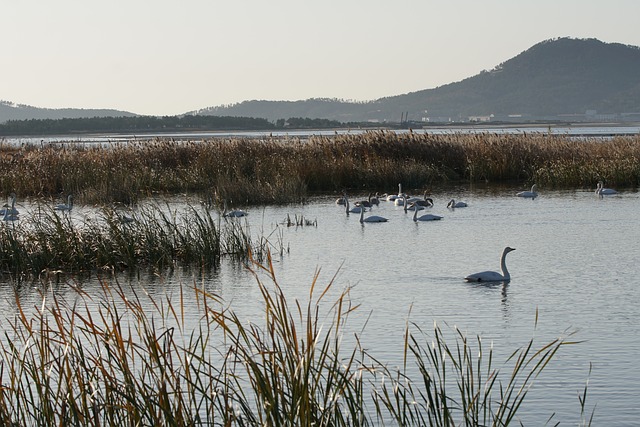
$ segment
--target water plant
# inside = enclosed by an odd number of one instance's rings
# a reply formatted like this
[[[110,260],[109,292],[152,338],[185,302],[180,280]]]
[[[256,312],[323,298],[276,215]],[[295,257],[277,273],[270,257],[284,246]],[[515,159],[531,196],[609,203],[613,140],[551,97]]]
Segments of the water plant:
[[[126,217],[117,209],[109,207],[101,208],[95,216],[81,216],[58,212],[45,205],[40,205],[28,213],[22,214],[21,220],[0,225],[0,270],[16,277],[35,278],[54,271],[72,274],[100,271],[145,268],[165,269],[180,265],[195,265],[202,268],[215,269],[223,258],[246,261],[249,253],[261,261],[268,251],[285,251],[263,236],[254,236],[248,224],[241,219],[227,219],[214,212],[193,206],[174,208],[166,204],[148,203],[139,206],[134,217]]]

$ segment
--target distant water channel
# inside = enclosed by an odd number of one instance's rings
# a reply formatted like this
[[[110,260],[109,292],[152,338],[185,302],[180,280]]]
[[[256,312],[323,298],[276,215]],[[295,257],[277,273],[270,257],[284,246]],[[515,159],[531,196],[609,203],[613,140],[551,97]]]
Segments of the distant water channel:
[[[339,291],[352,286],[351,299],[360,306],[351,320],[350,333],[359,333],[366,348],[390,366],[402,366],[403,331],[408,320],[429,333],[436,322],[445,329],[456,327],[471,336],[481,335],[485,344],[493,343],[497,365],[533,337],[541,344],[575,330],[574,339],[582,343],[563,348],[533,387],[519,415],[524,425],[543,425],[552,413],[556,414],[550,424],[577,425],[580,419],[579,397],[588,381],[587,411],[595,407],[595,425],[618,426],[639,425],[640,365],[637,358],[640,353],[640,229],[638,221],[639,192],[621,189],[618,195],[599,199],[592,190],[548,191],[539,187],[540,196],[533,201],[514,197],[521,188],[468,187],[433,191],[435,205],[429,212],[443,216],[442,221],[417,223],[402,208],[385,201],[368,213],[388,217],[388,223],[360,224],[358,215],[349,215],[329,197],[314,198],[306,205],[249,207],[249,217],[240,220],[258,235],[269,235],[289,250],[274,259],[278,281],[289,298],[306,301],[314,274],[319,271],[319,287],[326,285],[335,275],[334,288]],[[261,300],[254,276],[236,264],[224,262],[218,272],[205,276],[188,272],[160,278],[149,277],[133,280],[133,285],[175,294],[180,284],[201,283],[224,298],[234,310],[259,324],[263,314]],[[506,258],[512,277],[510,284],[472,284],[464,282],[463,276],[480,270],[498,270],[500,253],[506,245],[517,249]],[[11,318],[15,304],[7,285],[0,301],[0,311]],[[286,227],[282,222],[289,216],[312,220],[316,225]],[[469,207],[450,210],[445,206],[451,197],[468,202]],[[178,197],[171,201],[176,206],[197,202]],[[38,297],[35,291],[22,297],[37,305]],[[192,328],[197,330],[199,317],[192,318]],[[365,195],[352,195],[353,201]],[[90,292],[90,282],[83,289]]]
[[[330,136],[340,134],[361,134],[376,129],[368,129],[349,128],[345,129],[315,130],[246,131],[195,132],[165,133],[117,134],[119,133],[103,134],[62,135],[49,136],[0,137],[0,142],[16,145],[25,144],[33,145],[69,142],[91,144],[99,144],[120,143],[132,141],[142,141],[157,138],[172,138],[178,140],[198,140],[214,138],[233,138],[237,137],[254,138],[279,137],[304,138],[314,135],[321,136]],[[521,126],[495,126],[491,125],[453,126],[429,126],[422,129],[411,129],[411,132],[436,134],[461,133],[497,133],[501,134],[546,133],[579,137],[609,137],[617,135],[635,135],[640,134],[640,126],[636,125],[563,126],[547,125],[533,126],[529,125]],[[396,129],[390,131],[398,133],[407,133],[410,129]]]

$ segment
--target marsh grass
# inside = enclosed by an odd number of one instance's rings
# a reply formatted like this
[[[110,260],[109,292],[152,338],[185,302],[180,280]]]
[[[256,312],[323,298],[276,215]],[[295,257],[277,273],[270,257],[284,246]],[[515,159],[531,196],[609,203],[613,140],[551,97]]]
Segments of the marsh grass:
[[[249,253],[258,260],[263,260],[267,251],[284,252],[282,240],[269,239],[264,236],[254,236],[245,220],[221,218],[219,214],[192,206],[187,206],[179,210],[166,205],[150,203],[139,207],[132,218],[125,222],[123,214],[112,208],[102,208],[96,216],[81,218],[54,210],[47,206],[40,206],[26,214],[21,214],[21,220],[0,225],[0,270],[15,277],[36,278],[53,271],[69,274],[88,272],[145,268],[165,269],[180,265],[196,266],[207,269],[216,269],[223,258],[245,262]]]
[[[201,193],[218,204],[224,199],[239,204],[280,204],[304,201],[310,192],[375,191],[385,192],[395,189],[400,181],[408,189],[428,188],[436,184],[467,182],[523,182],[551,188],[592,188],[598,180],[620,187],[636,187],[640,181],[640,136],[620,136],[609,140],[537,133],[526,134],[458,133],[445,134],[399,133],[387,131],[373,131],[356,135],[312,136],[306,139],[286,138],[241,138],[182,141],[158,139],[92,147],[76,144],[14,147],[0,144],[0,168],[11,173],[0,176],[0,193],[16,192],[21,197],[40,196],[51,197],[73,193],[80,202],[103,205],[114,201],[130,204],[143,197],[159,193]]]
[[[484,349],[480,336],[472,340],[457,330],[450,340],[437,325],[431,336],[408,323],[404,350],[405,367],[394,370],[375,358],[356,335],[352,345],[344,345],[350,316],[358,307],[351,301],[348,289],[335,294],[332,281],[321,287],[317,272],[311,280],[308,301],[288,301],[275,276],[269,254],[264,264],[254,262],[251,268],[261,295],[263,319],[257,323],[241,317],[216,296],[197,287],[180,289],[179,295],[154,297],[139,286],[125,286],[118,282],[101,281],[101,291],[91,296],[78,287],[61,294],[50,288],[42,288],[41,303],[33,307],[23,307],[17,296],[15,315],[3,322],[4,335],[0,341],[0,425],[154,425],[181,426],[215,425],[232,426],[265,425],[271,426],[466,425],[504,426],[518,423],[517,413],[526,405],[527,390],[563,347],[574,343],[568,337],[537,345],[532,339],[501,364],[494,360],[493,351]],[[584,412],[587,387],[579,402]]]
[[[312,226],[317,227],[317,220],[311,220],[301,215],[298,217],[297,213],[292,219],[290,214],[288,214],[282,224],[288,227],[296,227]]]

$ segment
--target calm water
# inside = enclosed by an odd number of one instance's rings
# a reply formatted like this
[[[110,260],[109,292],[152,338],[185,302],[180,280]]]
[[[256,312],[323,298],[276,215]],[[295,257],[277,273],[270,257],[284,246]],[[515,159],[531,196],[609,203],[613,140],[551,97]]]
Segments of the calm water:
[[[640,425],[640,408],[637,402],[640,391],[640,324],[639,291],[640,228],[638,222],[639,193],[629,190],[600,200],[592,191],[548,192],[541,188],[536,200],[521,199],[513,195],[524,188],[464,189],[433,192],[435,206],[427,211],[445,217],[439,222],[414,223],[402,208],[384,201],[371,212],[389,219],[387,223],[361,225],[357,214],[346,215],[343,208],[334,203],[335,197],[314,199],[308,205],[279,207],[251,208],[246,221],[256,235],[267,234],[276,229],[271,238],[283,242],[290,250],[283,256],[274,258],[278,280],[288,297],[306,301],[313,275],[319,270],[319,284],[326,284],[335,276],[335,293],[352,286],[351,299],[361,306],[352,320],[353,331],[360,333],[364,322],[368,320],[361,339],[372,353],[392,366],[402,364],[402,335],[408,319],[430,333],[435,323],[457,327],[471,336],[482,335],[484,342],[492,341],[499,361],[534,337],[541,344],[572,330],[580,344],[564,348],[537,382],[520,414],[525,425],[542,425],[553,412],[562,425],[576,425],[580,416],[579,395],[589,380],[588,409],[596,405],[595,425],[619,426]],[[254,277],[244,269],[224,263],[219,272],[205,279],[205,285],[225,298],[234,309],[251,320],[260,321],[262,308]],[[506,260],[513,279],[507,286],[464,283],[463,276],[481,270],[499,270],[499,257],[505,245],[517,248]],[[164,279],[157,292],[175,292],[179,283],[188,284],[203,279],[185,274]],[[280,225],[288,214],[316,221],[318,226],[288,227]],[[468,202],[469,207],[450,211],[445,206],[451,197]],[[10,314],[12,294],[0,300],[0,311]]]
[[[338,134],[349,134],[356,135],[375,130],[376,129],[348,129],[302,130],[258,131],[224,131],[141,134],[97,134],[26,137],[0,137],[0,142],[17,145],[24,144],[36,146],[45,143],[56,143],[69,142],[91,144],[105,144],[147,140],[157,138],[172,138],[178,140],[198,140],[214,138],[230,138],[235,137],[262,138],[270,136],[300,138],[308,137],[312,135],[323,136],[332,136]],[[640,134],[640,127],[636,124],[623,125],[571,126],[544,125],[536,126],[527,125],[502,127],[483,124],[472,126],[429,126],[423,129],[412,129],[412,132],[435,134],[466,133],[530,134],[537,133],[574,136],[607,137],[614,135],[635,135]],[[392,132],[401,133],[407,133],[409,129],[397,129]]]

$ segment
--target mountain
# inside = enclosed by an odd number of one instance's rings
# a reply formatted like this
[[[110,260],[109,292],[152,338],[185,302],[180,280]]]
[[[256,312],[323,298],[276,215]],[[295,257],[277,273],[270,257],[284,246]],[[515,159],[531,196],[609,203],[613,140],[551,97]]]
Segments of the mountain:
[[[11,102],[0,100],[0,124],[10,120],[50,119],[75,118],[110,117],[133,117],[138,115],[133,113],[111,109],[83,109],[71,108],[55,109],[41,108],[20,104],[15,104]]]
[[[477,120],[520,121],[553,120],[578,121],[620,121],[629,120],[640,121],[640,47],[614,43],[607,43],[594,39],[557,38],[541,42],[490,70],[457,82],[430,89],[358,103],[323,98],[294,101],[251,100],[229,105],[210,107],[185,113],[191,115],[246,117],[266,119],[274,123],[279,120],[293,118],[326,119],[345,123],[370,121],[377,122],[422,121],[440,122]],[[44,109],[0,101],[0,123],[10,120],[133,116],[137,114],[116,110],[70,109]]]
[[[605,43],[595,39],[558,38],[541,42],[489,71],[485,71],[461,81],[434,88],[362,103],[351,103],[333,99],[312,99],[304,101],[247,101],[232,105],[206,108],[191,113],[209,115],[261,117],[270,120],[291,117],[323,118],[342,121],[398,121],[402,117],[406,120],[465,121],[474,116],[492,117],[496,119],[540,120],[577,119],[620,119],[626,117],[640,119],[640,48],[616,43]]]

